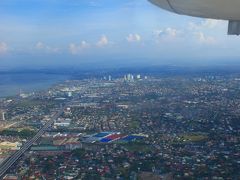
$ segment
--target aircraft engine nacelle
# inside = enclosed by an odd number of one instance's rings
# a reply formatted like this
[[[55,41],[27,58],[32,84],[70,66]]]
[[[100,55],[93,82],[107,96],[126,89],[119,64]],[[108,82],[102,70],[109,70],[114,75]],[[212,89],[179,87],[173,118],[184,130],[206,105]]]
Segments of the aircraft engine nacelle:
[[[199,17],[216,19],[229,20],[229,25],[228,34],[240,35],[240,0],[149,0],[149,1],[158,6],[166,10],[179,14],[192,16]]]

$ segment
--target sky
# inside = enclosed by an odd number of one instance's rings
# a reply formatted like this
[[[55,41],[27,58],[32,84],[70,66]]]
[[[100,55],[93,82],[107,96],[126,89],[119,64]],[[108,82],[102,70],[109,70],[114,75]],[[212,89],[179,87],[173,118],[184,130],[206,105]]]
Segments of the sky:
[[[237,60],[240,56],[239,52],[240,48],[239,44],[240,40],[238,36],[227,36],[227,22],[219,20],[204,19],[178,15],[163,10],[153,5],[146,0],[0,0],[0,68],[31,67],[50,67],[69,66],[108,67],[147,65],[156,65],[168,63],[175,63],[180,64],[184,62],[194,63],[209,62],[217,62],[221,60]]]

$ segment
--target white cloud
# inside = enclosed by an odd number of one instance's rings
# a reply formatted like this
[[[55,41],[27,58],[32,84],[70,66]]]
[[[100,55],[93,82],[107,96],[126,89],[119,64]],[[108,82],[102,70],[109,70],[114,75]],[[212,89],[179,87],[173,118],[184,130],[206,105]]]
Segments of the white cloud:
[[[80,46],[82,49],[87,48],[91,47],[89,46],[91,45],[86,42],[86,41],[82,41]]]
[[[69,45],[69,50],[71,54],[77,54],[81,52],[85,49],[89,48],[90,46],[90,44],[85,41],[83,41],[79,44],[81,45],[79,45],[72,43]]]
[[[100,7],[101,3],[100,5],[100,1],[90,1],[89,4],[90,6],[95,7]]]
[[[193,30],[209,29],[211,29],[223,27],[225,28],[227,26],[225,21],[221,20],[207,19],[200,22],[201,23],[189,22],[188,29]]]
[[[51,46],[45,45],[45,44],[41,42],[37,42],[35,46],[35,47],[37,50],[41,50],[52,53],[56,53],[59,52],[59,49],[54,47],[49,47]]]
[[[158,38],[162,37],[173,38],[177,37],[180,33],[181,32],[176,29],[169,27],[168,28],[159,30],[155,30],[154,33],[154,35]]]
[[[37,50],[38,49],[43,49],[45,47],[43,43],[41,42],[37,42],[35,46]]]
[[[215,44],[216,42],[215,38],[211,36],[207,36],[202,32],[199,32],[195,33],[195,34],[199,43],[206,44]]]
[[[8,47],[6,43],[4,42],[0,42],[0,54],[6,53],[8,51]]]
[[[56,53],[60,52],[59,51],[59,48],[55,48],[47,46],[46,49],[47,52]]]
[[[129,34],[126,38],[127,41],[130,42],[140,42],[141,40],[141,36],[138,34]]]
[[[207,20],[203,21],[202,26],[209,28],[214,28],[219,25],[222,23],[220,22],[224,22],[223,21],[211,19],[205,19]]]
[[[71,54],[76,54],[80,51],[79,50],[78,46],[73,43],[72,42],[69,46],[69,50]]]
[[[216,44],[217,42],[216,37],[220,37],[220,39],[226,34],[227,28],[227,22],[226,22],[222,20],[206,19],[198,23],[192,22],[189,23],[188,27],[188,31],[193,34],[193,35],[196,41],[197,38],[198,43],[203,44]]]
[[[158,44],[162,44],[163,42],[166,43],[174,43],[182,40],[183,36],[184,37],[182,33],[182,30],[178,30],[174,28],[168,27],[169,28],[162,29],[158,29],[153,31],[153,35],[154,41]]]
[[[99,40],[96,45],[99,47],[103,47],[109,44],[109,42],[108,38],[104,35],[103,34]]]

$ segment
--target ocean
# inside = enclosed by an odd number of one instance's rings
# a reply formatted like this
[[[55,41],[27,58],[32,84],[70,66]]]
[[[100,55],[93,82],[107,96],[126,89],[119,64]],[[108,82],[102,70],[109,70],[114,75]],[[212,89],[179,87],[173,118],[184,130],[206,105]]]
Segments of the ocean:
[[[60,82],[67,80],[69,76],[67,75],[46,74],[44,73],[0,73],[0,96],[1,98],[10,96],[14,96],[18,94],[19,94],[20,90],[25,93],[26,93],[43,90],[47,89],[56,84]]]

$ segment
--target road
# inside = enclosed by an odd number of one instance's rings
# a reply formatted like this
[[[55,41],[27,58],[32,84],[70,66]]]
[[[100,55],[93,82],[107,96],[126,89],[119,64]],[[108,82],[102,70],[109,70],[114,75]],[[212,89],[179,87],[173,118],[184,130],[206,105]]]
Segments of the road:
[[[45,132],[54,122],[54,120],[55,120],[63,113],[64,109],[65,108],[61,108],[61,110],[54,115],[37,133],[36,135],[22,146],[20,150],[17,151],[9,158],[0,165],[0,179],[1,179],[10,167],[32,146],[33,142],[34,144]]]

